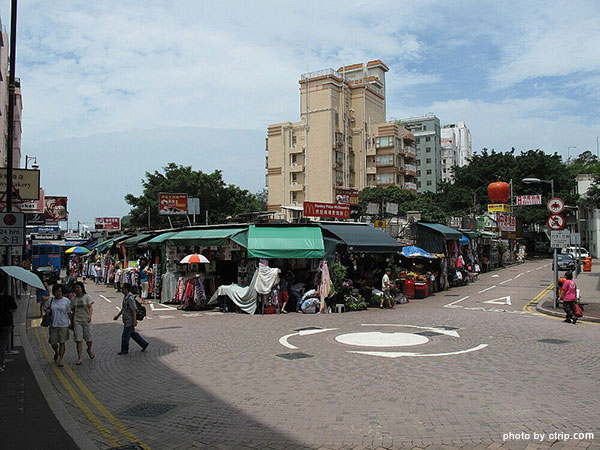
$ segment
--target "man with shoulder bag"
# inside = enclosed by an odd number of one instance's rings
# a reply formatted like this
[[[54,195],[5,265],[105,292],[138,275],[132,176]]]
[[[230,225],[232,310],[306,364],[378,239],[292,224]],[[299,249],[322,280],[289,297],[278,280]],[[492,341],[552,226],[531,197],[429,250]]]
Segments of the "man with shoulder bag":
[[[149,344],[135,329],[138,321],[137,316],[137,309],[135,296],[131,292],[131,283],[124,283],[121,288],[122,292],[124,295],[121,311],[113,319],[117,320],[121,315],[124,327],[122,335],[121,350],[118,354],[123,355],[128,354],[129,350],[129,340],[132,339],[142,348],[141,352],[145,351]]]

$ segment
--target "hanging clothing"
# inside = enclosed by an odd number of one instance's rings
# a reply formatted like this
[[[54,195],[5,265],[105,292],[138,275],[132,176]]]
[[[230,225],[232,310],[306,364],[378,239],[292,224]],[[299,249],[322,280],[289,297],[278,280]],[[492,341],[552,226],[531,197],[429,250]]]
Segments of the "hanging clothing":
[[[320,268],[321,272],[321,278],[319,286],[319,290],[320,306],[321,307],[320,311],[326,311],[326,307],[325,298],[329,295],[331,288],[331,281],[328,268],[327,262],[323,261]]]

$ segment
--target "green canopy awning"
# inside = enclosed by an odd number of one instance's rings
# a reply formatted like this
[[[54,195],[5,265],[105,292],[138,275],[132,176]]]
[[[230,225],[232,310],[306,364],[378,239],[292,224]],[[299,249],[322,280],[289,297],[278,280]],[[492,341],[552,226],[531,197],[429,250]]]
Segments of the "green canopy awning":
[[[481,231],[480,233],[482,238],[487,239],[492,239],[497,238],[497,234],[493,232],[485,231]]]
[[[403,246],[383,231],[374,228],[366,224],[355,224],[349,223],[343,224],[320,224],[321,227],[334,235],[346,244],[350,252],[388,253],[392,253],[400,250]]]
[[[447,239],[460,239],[463,235],[461,232],[449,227],[440,224],[419,222],[418,225],[427,228],[443,235]]]
[[[121,239],[126,237],[126,235],[120,235],[106,241],[102,242],[96,246],[96,250],[100,253],[106,249],[112,247],[114,243],[118,242]]]
[[[149,246],[160,245],[171,237],[178,233],[174,231],[170,232],[165,232],[154,237],[145,243]]]
[[[227,241],[231,236],[244,230],[244,228],[237,227],[233,228],[198,229],[181,231],[170,237],[167,240],[175,244],[180,245],[213,246],[220,246],[225,245]]]
[[[300,259],[313,258],[323,258],[325,254],[324,249],[324,245],[322,233],[320,227],[257,227],[253,225],[248,229],[247,236],[248,258],[272,258],[289,259],[296,258]],[[244,240],[239,234],[234,241]]]
[[[129,238],[124,241],[120,244],[127,248],[132,248],[137,246],[137,245],[150,238],[153,235],[147,234],[139,234],[139,235]]]
[[[464,232],[469,238],[474,239],[478,238],[479,234],[475,231],[466,231]]]

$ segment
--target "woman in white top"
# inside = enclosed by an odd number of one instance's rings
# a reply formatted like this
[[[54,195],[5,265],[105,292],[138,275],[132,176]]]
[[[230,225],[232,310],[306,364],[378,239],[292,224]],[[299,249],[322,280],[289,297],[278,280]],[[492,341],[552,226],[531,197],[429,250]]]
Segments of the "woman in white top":
[[[80,365],[82,361],[83,342],[85,339],[87,346],[87,353],[92,360],[95,356],[92,350],[92,328],[91,324],[92,320],[92,307],[93,301],[90,296],[86,293],[84,284],[79,281],[74,284],[74,296],[71,302],[71,312],[73,323],[74,341],[76,342],[78,358],[75,365]]]
[[[64,366],[63,358],[65,351],[65,344],[69,337],[70,314],[71,308],[71,303],[68,298],[63,297],[64,287],[59,284],[55,284],[52,289],[53,297],[45,304],[45,310],[53,312],[49,332],[49,342],[54,351],[54,359],[60,367]]]

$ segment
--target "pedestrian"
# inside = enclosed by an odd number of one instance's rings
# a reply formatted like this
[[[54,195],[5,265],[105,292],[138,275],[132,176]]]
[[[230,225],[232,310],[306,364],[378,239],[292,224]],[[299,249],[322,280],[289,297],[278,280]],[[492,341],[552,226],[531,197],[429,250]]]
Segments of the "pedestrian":
[[[69,332],[71,304],[68,298],[63,296],[64,288],[61,284],[55,284],[52,288],[52,296],[45,306],[45,311],[51,311],[52,316],[49,331],[49,342],[54,351],[54,359],[59,367],[64,366],[65,343],[69,340]]]
[[[390,281],[391,269],[386,267],[385,273],[382,279],[382,288],[383,294],[380,306],[380,308],[384,308],[384,303],[387,303],[388,307],[391,308],[393,307],[391,300],[391,290],[392,284]]]
[[[573,275],[571,271],[567,271],[565,277],[566,275],[566,280],[563,284],[560,297],[563,302],[563,307],[566,314],[566,318],[563,322],[576,324],[578,318],[575,315],[575,303],[577,300],[577,285],[573,279]]]
[[[5,356],[7,349],[13,325],[13,314],[17,309],[17,307],[14,296],[6,293],[6,288],[8,285],[8,281],[3,273],[0,277],[0,373],[4,372],[5,366]]]
[[[94,303],[91,297],[86,293],[84,285],[80,280],[74,284],[74,296],[71,302],[74,340],[76,343],[78,359],[75,365],[80,365],[82,361],[83,341],[85,340],[87,347],[87,352],[90,359],[94,359],[95,355],[92,351],[92,315],[93,309],[92,304]]]
[[[75,275],[74,270],[67,269],[66,275],[63,281],[63,287],[64,285],[63,294],[70,300],[72,299],[74,294],[73,291],[74,285],[77,280]]]
[[[96,263],[94,267],[95,284],[98,285],[101,277],[102,272],[102,268],[100,264],[98,263]]]
[[[281,313],[286,314],[289,312],[285,309],[289,299],[289,293],[290,283],[292,279],[291,273],[287,272],[280,278],[279,287],[279,302],[282,304],[281,309]]]
[[[129,341],[131,337],[142,349],[141,351],[145,351],[149,344],[135,329],[137,325],[136,312],[136,304],[135,297],[131,292],[131,283],[124,283],[121,288],[123,294],[124,294],[122,306],[121,310],[114,318],[116,321],[121,315],[124,327],[122,334],[121,351],[117,354],[122,355],[128,354],[129,350]]]
[[[42,317],[44,313],[44,308],[46,303],[50,297],[50,289],[47,281],[45,277],[44,277],[38,272],[37,274],[40,280],[44,284],[45,289],[36,289],[36,300],[40,307],[40,317]]]
[[[149,277],[151,273],[151,271],[148,266],[144,266],[139,273],[139,277],[141,289],[141,298],[143,299],[148,298],[149,290]]]

